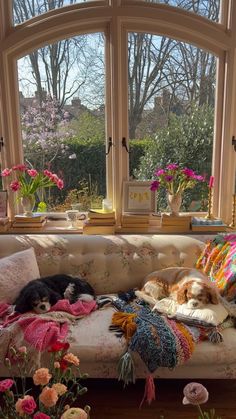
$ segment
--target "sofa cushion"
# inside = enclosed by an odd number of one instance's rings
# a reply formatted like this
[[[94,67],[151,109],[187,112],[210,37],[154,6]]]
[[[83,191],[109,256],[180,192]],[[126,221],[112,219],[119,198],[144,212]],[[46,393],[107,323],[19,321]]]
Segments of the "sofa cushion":
[[[1,301],[6,302],[12,304],[18,295],[20,291],[28,282],[32,280],[40,277],[40,274],[34,250],[32,247],[23,251],[15,253],[7,257],[0,259],[0,297]]]
[[[219,289],[222,295],[228,299],[228,300],[232,300],[236,298],[236,234],[231,234],[229,235],[217,235],[214,239],[207,242],[196,264],[196,268],[203,270],[216,285]]]
[[[179,304],[171,298],[164,298],[155,304],[155,309],[159,312],[170,316],[174,315],[178,316],[179,315],[183,316],[188,319],[192,319],[202,321],[216,326],[223,322],[228,316],[228,312],[221,303],[216,305],[210,304],[206,305],[206,307],[199,309],[192,309],[188,308],[186,304]]]

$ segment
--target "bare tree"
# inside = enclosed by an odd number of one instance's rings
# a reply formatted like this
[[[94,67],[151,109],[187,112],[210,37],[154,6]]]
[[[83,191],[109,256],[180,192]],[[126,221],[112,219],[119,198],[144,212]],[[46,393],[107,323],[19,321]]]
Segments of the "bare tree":
[[[93,79],[93,66],[98,65],[99,50],[92,46],[88,41],[89,36],[82,35],[59,41],[34,51],[27,56],[23,58],[24,64],[24,72],[19,70],[21,85],[34,85],[40,104],[45,99],[45,89],[49,96],[59,101],[61,109],[64,106],[65,102],[77,95],[80,90],[86,83],[89,85]],[[63,6],[76,3],[76,0],[14,0],[14,13],[15,23],[19,23],[38,15]],[[30,76],[26,76],[25,68],[28,66],[31,72]]]
[[[167,112],[177,107],[177,103],[181,104],[183,110],[189,107],[193,102],[199,105],[207,104],[214,105],[215,78],[216,66],[216,58],[210,53],[195,46],[162,36],[140,33],[130,33],[128,43],[128,57],[129,67],[128,74],[129,96],[129,138],[137,138],[137,128],[144,116],[146,110],[152,107],[155,102],[155,97],[161,96],[163,91],[169,91],[169,104],[163,111]],[[219,16],[219,0],[210,0],[206,1],[200,0],[171,0],[157,1],[153,0],[152,3],[163,3],[184,8],[188,10],[202,15],[213,20],[218,20]],[[168,121],[168,114],[166,118]]]

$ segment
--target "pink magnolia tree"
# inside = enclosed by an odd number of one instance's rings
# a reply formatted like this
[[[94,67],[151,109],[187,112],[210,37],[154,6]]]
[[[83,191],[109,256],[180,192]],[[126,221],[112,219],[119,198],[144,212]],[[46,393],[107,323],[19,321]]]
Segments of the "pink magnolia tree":
[[[22,136],[25,159],[27,163],[35,167],[39,170],[46,166],[50,169],[54,160],[64,155],[68,154],[69,158],[69,148],[66,141],[72,137],[74,133],[70,128],[69,123],[69,113],[62,110],[59,105],[59,102],[54,98],[47,97],[45,101],[41,104],[36,102],[33,106],[28,107],[22,114],[21,118],[22,124]]]

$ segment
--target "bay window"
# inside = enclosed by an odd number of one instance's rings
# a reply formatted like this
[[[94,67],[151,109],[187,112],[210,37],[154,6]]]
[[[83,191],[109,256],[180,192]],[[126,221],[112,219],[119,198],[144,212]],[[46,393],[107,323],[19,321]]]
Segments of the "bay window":
[[[4,140],[2,152],[2,167],[7,167],[27,161],[30,166],[38,168],[46,167],[60,173],[65,182],[65,190],[60,194],[53,193],[46,197],[50,209],[63,210],[69,199],[84,197],[84,206],[99,205],[104,197],[111,199],[118,219],[122,211],[122,186],[124,181],[130,179],[151,180],[156,166],[161,167],[169,163],[179,163],[195,170],[208,179],[212,174],[215,178],[213,205],[214,214],[223,218],[226,222],[230,221],[232,200],[234,189],[235,158],[231,140],[235,132],[235,90],[236,84],[235,57],[236,31],[232,23],[236,17],[236,4],[227,0],[193,1],[100,0],[83,2],[66,0],[42,1],[0,0],[1,31],[0,50],[0,133]],[[184,211],[206,210],[206,189],[196,189],[185,196]],[[160,194],[158,198],[158,209],[165,210],[165,197]],[[17,211],[17,205],[10,194],[9,202],[11,214]]]

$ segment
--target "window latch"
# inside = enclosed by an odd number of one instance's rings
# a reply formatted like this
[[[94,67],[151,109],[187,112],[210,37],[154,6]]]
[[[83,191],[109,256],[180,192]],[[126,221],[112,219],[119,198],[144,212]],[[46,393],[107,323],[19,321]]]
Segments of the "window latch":
[[[123,146],[129,155],[131,152],[132,151],[129,151],[127,146],[126,139],[124,136],[122,139],[122,148]]]
[[[112,137],[109,137],[108,142],[108,151],[104,154],[109,155],[110,150],[113,145],[112,141]]]
[[[236,140],[234,135],[232,138],[232,144],[234,148],[235,153],[236,151]]]
[[[0,139],[0,153],[4,145],[4,141],[2,136]]]

